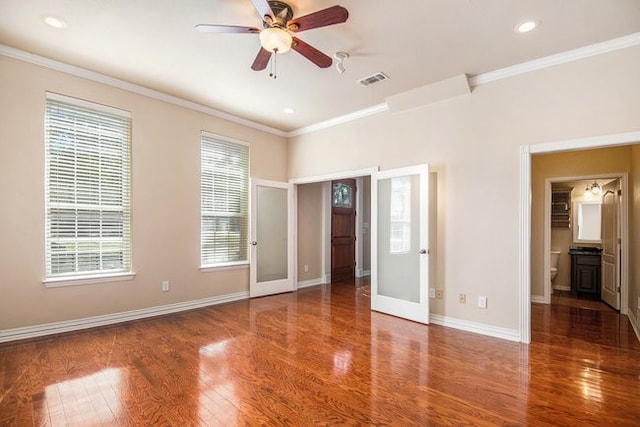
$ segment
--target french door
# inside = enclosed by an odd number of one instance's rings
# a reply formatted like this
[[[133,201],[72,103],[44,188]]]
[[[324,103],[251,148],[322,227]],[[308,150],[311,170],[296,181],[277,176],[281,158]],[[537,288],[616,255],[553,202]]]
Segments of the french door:
[[[428,247],[429,215],[428,205],[429,171],[428,164],[378,172],[372,176],[371,261],[372,266],[371,283],[371,309],[422,323],[429,323],[428,287],[429,251]]]
[[[251,179],[251,225],[250,248],[250,297],[256,297],[290,291],[294,291],[293,251],[294,247],[293,210],[293,196],[292,185],[288,183],[255,179]]]

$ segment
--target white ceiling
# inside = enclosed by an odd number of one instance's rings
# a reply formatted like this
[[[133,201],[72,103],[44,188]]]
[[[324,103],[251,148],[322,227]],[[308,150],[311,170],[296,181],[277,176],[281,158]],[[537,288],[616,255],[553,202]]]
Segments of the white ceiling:
[[[8,46],[97,72],[206,106],[284,131],[294,130],[380,104],[389,96],[462,74],[474,75],[627,35],[640,32],[640,0],[289,0],[295,18],[339,3],[348,9],[350,16],[346,23],[298,33],[298,37],[331,56],[339,50],[350,54],[344,75],[332,68],[320,69],[293,50],[278,58],[277,80],[269,78],[268,71],[256,72],[249,69],[260,46],[258,36],[251,34],[212,34],[195,31],[194,24],[203,23],[260,26],[261,21],[250,0],[0,0],[0,43]],[[389,80],[364,88],[355,81],[380,71],[390,76]],[[540,28],[526,34],[515,34],[514,25],[527,19],[539,20]],[[66,29],[55,29],[43,24],[42,17],[53,14],[69,24]],[[296,114],[284,114],[284,107],[295,108]]]

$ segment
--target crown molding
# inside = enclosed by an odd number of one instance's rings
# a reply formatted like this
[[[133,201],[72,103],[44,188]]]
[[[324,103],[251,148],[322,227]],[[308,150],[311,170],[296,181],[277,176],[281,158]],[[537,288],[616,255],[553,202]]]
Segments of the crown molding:
[[[340,116],[308,126],[291,131],[287,133],[287,137],[293,137],[314,132],[348,122],[389,110],[389,107],[386,102],[363,109],[359,110]]]
[[[15,59],[41,66],[75,76],[121,89],[151,98],[189,109],[251,128],[278,136],[283,137],[287,137],[287,133],[281,130],[206,106],[158,91],[115,78],[96,72],[17,49],[6,45],[0,44],[0,54]]]
[[[228,113],[174,96],[78,67],[67,64],[0,44],[0,54],[9,57],[45,67],[132,92],[199,112],[281,137],[290,138],[314,132],[390,110],[386,102],[287,132]],[[473,87],[566,63],[635,46],[640,45],[640,32],[541,58],[469,77],[469,84]]]
[[[496,70],[469,77],[469,85],[473,87],[507,78],[586,58],[635,46],[640,45],[640,33],[634,33],[629,35],[583,47],[544,57]],[[289,138],[313,132],[357,119],[389,110],[388,104],[384,103],[372,107],[305,127],[286,133]]]
[[[471,77],[469,82],[474,87],[491,82],[546,68],[570,62],[635,46],[640,45],[640,33],[634,33],[629,35],[579,48],[544,57],[500,69],[484,73]]]

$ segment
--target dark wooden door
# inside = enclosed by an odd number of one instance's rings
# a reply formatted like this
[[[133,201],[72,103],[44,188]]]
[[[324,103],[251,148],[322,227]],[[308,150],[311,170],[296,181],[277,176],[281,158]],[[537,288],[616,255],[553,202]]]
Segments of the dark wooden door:
[[[355,179],[345,179],[332,181],[332,208],[331,231],[331,278],[332,282],[351,279],[355,277],[356,211],[355,207],[356,195],[356,184]]]

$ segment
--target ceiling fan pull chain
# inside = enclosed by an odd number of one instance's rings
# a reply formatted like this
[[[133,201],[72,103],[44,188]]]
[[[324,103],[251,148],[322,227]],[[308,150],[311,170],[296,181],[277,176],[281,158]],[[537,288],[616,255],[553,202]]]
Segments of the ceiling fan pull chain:
[[[277,76],[277,55],[278,49],[274,49],[272,56],[272,60],[270,66],[270,72],[269,76],[276,80]]]

